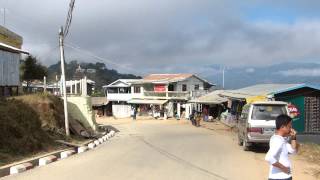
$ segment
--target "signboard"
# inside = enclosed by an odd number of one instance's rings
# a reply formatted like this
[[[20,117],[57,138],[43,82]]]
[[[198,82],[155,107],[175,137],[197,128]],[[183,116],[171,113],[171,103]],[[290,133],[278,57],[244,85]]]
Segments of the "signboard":
[[[299,116],[300,114],[299,109],[295,105],[290,103],[289,105],[288,103],[288,108],[290,116],[293,118],[295,118]]]
[[[165,92],[166,90],[166,86],[163,84],[158,84],[154,85],[154,91],[157,92]]]

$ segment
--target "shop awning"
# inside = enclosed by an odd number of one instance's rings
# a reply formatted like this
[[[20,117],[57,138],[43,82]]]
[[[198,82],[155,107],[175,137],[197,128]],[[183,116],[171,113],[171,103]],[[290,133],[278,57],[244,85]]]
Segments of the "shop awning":
[[[265,97],[269,95],[275,94],[275,93],[288,90],[296,87],[300,87],[302,85],[300,84],[257,84],[259,85],[250,86],[245,88],[234,90],[226,90],[219,94],[225,97],[227,97],[235,99],[242,99],[244,100],[248,98],[254,98],[259,97],[260,100],[263,96]]]
[[[169,100],[159,100],[143,99],[131,99],[133,100],[129,100],[128,103],[131,104],[153,104],[160,105],[164,104]]]
[[[221,104],[228,101],[228,99],[223,97],[219,97],[221,96],[217,95],[223,91],[215,91],[210,93],[195,99],[189,101],[187,101],[191,103],[208,104]]]

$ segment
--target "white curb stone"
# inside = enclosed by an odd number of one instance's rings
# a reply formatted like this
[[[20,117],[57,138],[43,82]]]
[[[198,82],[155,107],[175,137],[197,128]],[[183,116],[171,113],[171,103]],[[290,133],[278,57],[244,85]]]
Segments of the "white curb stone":
[[[84,146],[80,147],[78,147],[78,153],[82,153],[88,150],[88,147]]]
[[[95,143],[89,143],[88,146],[89,149],[93,149],[96,145]]]
[[[102,144],[104,141],[102,138],[99,138],[98,141]]]
[[[70,151],[65,151],[60,153],[60,158],[63,159],[64,159],[76,153],[75,152],[74,150],[68,150]]]
[[[10,169],[10,175],[15,174],[17,174],[33,168],[33,165],[30,163],[22,163],[24,164],[15,165],[17,166],[12,166]]]
[[[95,140],[94,143],[97,147],[100,143],[98,140]]]
[[[50,156],[44,157],[39,159],[39,166],[43,166],[51,163],[57,160],[57,157],[52,155]]]

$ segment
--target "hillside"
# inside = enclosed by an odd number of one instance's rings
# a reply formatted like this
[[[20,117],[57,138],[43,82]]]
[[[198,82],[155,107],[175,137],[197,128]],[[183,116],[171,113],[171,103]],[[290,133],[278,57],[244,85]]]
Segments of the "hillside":
[[[83,63],[75,61],[71,61],[71,62],[66,64],[66,79],[68,80],[75,79],[75,73],[80,64],[82,70],[84,71],[83,73],[90,79],[96,82],[96,90],[99,91],[101,90],[103,85],[105,85],[109,84],[118,79],[134,79],[141,78],[141,77],[133,75],[134,74],[122,74],[113,69],[108,69],[105,64],[100,62],[92,63]],[[56,79],[57,74],[59,79],[60,71],[60,62],[59,62],[48,67],[48,77],[49,81],[55,81]]]
[[[45,152],[61,148],[61,146],[53,141],[57,139],[65,139],[64,133],[63,110],[62,102],[59,98],[45,94],[35,94],[31,95],[21,96],[8,99],[0,99],[0,130],[1,134],[0,139],[0,166],[6,163],[21,159],[21,158],[41,152]]]

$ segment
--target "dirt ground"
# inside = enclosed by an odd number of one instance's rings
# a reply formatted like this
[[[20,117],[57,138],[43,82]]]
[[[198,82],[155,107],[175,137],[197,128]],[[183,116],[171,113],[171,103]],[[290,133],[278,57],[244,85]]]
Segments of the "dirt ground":
[[[293,175],[294,179],[303,180],[313,180],[320,179],[320,165],[310,161],[305,155],[298,154],[291,157],[292,162],[293,166]],[[252,151],[246,152],[241,150],[236,152],[235,156],[242,156],[247,158],[246,161],[248,162],[255,161],[253,166],[247,167],[255,171],[260,172],[264,174],[268,174],[268,164],[264,161],[264,157],[268,149],[267,147],[255,147]],[[201,128],[209,130],[224,136],[224,137],[228,139],[226,143],[230,142],[237,145],[236,132],[230,128],[219,122],[215,121],[216,122],[201,122]],[[150,122],[154,123],[156,121],[162,123],[176,125],[178,124],[181,125],[191,126],[191,123],[187,120],[181,119],[183,120],[168,119],[170,120],[155,120],[150,117],[138,117],[135,123],[146,123]],[[97,118],[97,122],[101,124],[116,125],[126,124],[134,121],[130,118],[118,119],[108,118]],[[235,168],[234,171],[241,171],[241,168]],[[233,146],[234,147],[240,149],[242,147]],[[300,148],[305,148],[303,144]],[[252,164],[251,162],[246,164]]]

